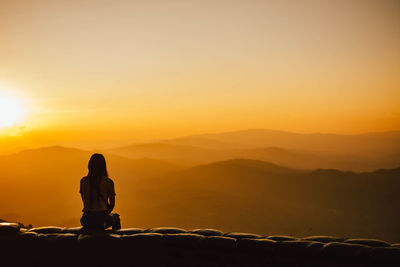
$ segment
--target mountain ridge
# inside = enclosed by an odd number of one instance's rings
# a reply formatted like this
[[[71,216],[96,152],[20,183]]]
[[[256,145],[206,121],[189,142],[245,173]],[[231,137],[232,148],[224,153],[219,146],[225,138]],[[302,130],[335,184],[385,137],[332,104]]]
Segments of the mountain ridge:
[[[284,234],[308,235],[321,233],[340,236],[349,235],[396,241],[400,241],[400,233],[397,226],[400,222],[397,213],[399,207],[397,189],[400,185],[400,168],[358,173],[326,169],[306,170],[296,170],[279,165],[258,160],[242,159],[234,159],[193,167],[178,167],[147,159],[133,160],[110,155],[106,155],[110,176],[114,180],[117,196],[117,212],[121,214],[124,225],[142,227],[159,224],[187,228],[212,227],[226,231],[247,231],[263,233],[267,231]],[[2,157],[0,163],[1,176],[0,185],[4,192],[0,196],[1,203],[8,203],[2,208],[0,219],[13,212],[12,220],[27,222],[37,225],[55,225],[74,226],[78,224],[82,205],[79,193],[79,181],[87,172],[87,162],[91,154],[91,151],[69,150],[65,154],[62,147],[44,149],[48,152],[41,155],[41,149],[6,158]],[[29,203],[20,203],[15,200],[19,195],[30,199]],[[51,216],[38,216],[38,214],[51,214]],[[380,220],[384,215],[385,221]],[[367,225],[364,218],[368,218]]]

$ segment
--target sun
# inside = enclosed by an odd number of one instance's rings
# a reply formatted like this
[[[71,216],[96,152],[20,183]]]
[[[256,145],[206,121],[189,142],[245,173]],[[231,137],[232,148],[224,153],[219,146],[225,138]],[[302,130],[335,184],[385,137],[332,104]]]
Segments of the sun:
[[[12,126],[13,125],[19,122],[23,119],[24,111],[24,109],[20,102],[18,98],[12,96],[6,95],[4,95],[0,93],[0,127]]]

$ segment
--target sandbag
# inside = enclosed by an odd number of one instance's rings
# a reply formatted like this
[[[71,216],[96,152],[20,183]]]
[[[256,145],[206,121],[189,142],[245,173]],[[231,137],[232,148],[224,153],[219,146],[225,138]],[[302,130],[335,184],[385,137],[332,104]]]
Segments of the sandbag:
[[[177,234],[167,234],[163,235],[166,245],[170,246],[181,247],[192,247],[190,248],[197,247],[202,242],[205,237],[201,235],[190,233],[179,233]]]
[[[256,234],[246,233],[234,232],[230,232],[232,233],[228,233],[224,234],[224,236],[228,237],[237,238],[235,239],[244,238],[261,238],[261,236]]]
[[[373,247],[371,250],[371,260],[378,266],[400,266],[400,248],[394,247]]]
[[[16,223],[2,222],[0,224],[0,236],[7,235],[12,235],[17,234],[20,230],[20,225]]]
[[[118,244],[121,239],[119,235],[104,233],[99,233],[95,234],[80,234],[78,237],[78,242],[80,245],[87,246],[95,246],[110,247]]]
[[[330,236],[307,236],[309,237],[305,237],[301,239],[309,241],[314,241],[326,243],[333,242],[342,242],[346,239],[340,237]]]
[[[205,236],[221,236],[223,235],[222,231],[221,231],[214,229],[195,229],[188,232]]]
[[[123,241],[124,246],[138,247],[149,246],[160,246],[164,244],[164,242],[163,235],[159,233],[138,233],[140,234],[126,235],[122,235],[121,237],[122,243]]]
[[[71,227],[62,229],[61,233],[68,233],[75,234],[80,235],[78,234],[82,233],[83,227],[79,226],[77,227]]]
[[[272,236],[267,236],[266,238],[276,241],[291,241],[298,240],[298,238],[290,236],[280,235],[270,235]]]
[[[151,228],[144,231],[147,232],[152,233],[169,234],[186,233],[188,232],[184,229],[173,227],[158,227],[156,228]]]
[[[237,247],[241,250],[251,250],[249,251],[258,250],[264,250],[272,252],[276,249],[277,245],[278,242],[276,241],[264,238],[259,238],[255,239],[251,238],[241,238],[237,240]]]
[[[37,247],[41,245],[41,241],[39,238],[39,234],[38,234],[34,232],[21,232],[16,236],[15,237],[15,242],[19,248],[20,247],[22,249],[28,249],[32,250],[32,248],[36,249]]]
[[[346,243],[365,245],[375,247],[388,247],[392,245],[388,243],[387,242],[375,239],[348,239],[343,242]]]
[[[209,236],[205,238],[202,243],[202,246],[206,248],[216,248],[227,249],[231,249],[236,247],[236,240],[235,238],[220,236]]]
[[[78,235],[70,233],[53,233],[49,234],[39,234],[38,237],[43,243],[48,244],[53,246],[56,245],[74,246],[77,244],[78,240]]]
[[[126,229],[113,230],[114,235],[115,234],[124,235],[130,235],[134,234],[143,233],[144,231],[143,229],[139,228],[124,228]]]
[[[59,233],[61,233],[62,232],[64,228],[60,227],[52,226],[45,226],[47,227],[42,227],[32,228],[27,231],[30,232],[35,232],[41,234]]]
[[[325,244],[322,248],[322,252],[324,256],[328,257],[328,259],[332,259],[340,261],[344,261],[353,260],[357,261],[357,259],[362,258],[363,255],[368,254],[368,250],[370,247],[364,245],[347,243],[334,242],[330,242]]]
[[[295,240],[291,240],[287,241],[282,241],[278,242],[277,249],[280,252],[284,254],[297,255],[307,254],[306,250],[307,250],[309,246],[313,243],[313,241]],[[319,246],[322,247],[323,245]]]

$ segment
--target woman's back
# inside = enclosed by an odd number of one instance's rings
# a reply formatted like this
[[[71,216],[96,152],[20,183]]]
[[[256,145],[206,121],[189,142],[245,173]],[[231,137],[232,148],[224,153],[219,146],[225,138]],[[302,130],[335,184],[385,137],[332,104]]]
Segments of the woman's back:
[[[83,211],[108,211],[107,203],[107,199],[110,197],[115,196],[115,192],[114,185],[113,181],[109,178],[104,176],[100,177],[95,181],[91,182],[90,177],[86,176],[81,179],[80,184],[80,192],[82,196],[83,204],[84,206]]]

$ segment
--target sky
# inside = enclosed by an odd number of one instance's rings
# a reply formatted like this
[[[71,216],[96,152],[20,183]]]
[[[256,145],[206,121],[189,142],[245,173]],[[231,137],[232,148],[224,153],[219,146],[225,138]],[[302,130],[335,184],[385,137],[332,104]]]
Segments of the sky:
[[[273,129],[305,133],[316,132],[349,134],[400,129],[400,0],[337,0],[269,1],[249,0],[243,1],[193,0],[172,1],[36,0],[0,0],[0,97],[13,97],[23,109],[23,116],[12,125],[0,127],[0,139],[29,140],[28,144],[57,143],[108,145],[135,140],[173,137],[194,134],[256,128]],[[0,116],[10,116],[6,109]]]

